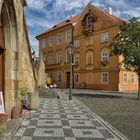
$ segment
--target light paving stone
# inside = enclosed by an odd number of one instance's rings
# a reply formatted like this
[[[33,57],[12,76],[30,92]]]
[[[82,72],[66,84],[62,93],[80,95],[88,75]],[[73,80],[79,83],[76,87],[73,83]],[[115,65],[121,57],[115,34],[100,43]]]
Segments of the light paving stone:
[[[62,126],[61,120],[51,120],[45,119],[47,120],[39,120],[37,124],[37,126]]]
[[[60,115],[58,114],[40,114],[39,118],[43,118],[42,119],[44,118],[47,119],[60,119]]]
[[[94,129],[73,129],[73,132],[76,137],[81,137],[94,138],[104,138],[104,137],[98,130]]]
[[[72,114],[74,115],[67,115],[68,120],[69,119],[73,119],[78,120],[76,119],[80,120],[87,119],[89,118],[84,115],[78,115]]]
[[[81,126],[79,127],[85,127],[83,126],[90,127],[88,126],[93,127],[94,126],[90,121],[86,120],[69,120],[70,125],[73,126],[79,126],[77,127]]]
[[[58,129],[44,128],[36,128],[35,133],[34,131],[34,136],[42,136],[55,137],[64,137],[63,129]]]

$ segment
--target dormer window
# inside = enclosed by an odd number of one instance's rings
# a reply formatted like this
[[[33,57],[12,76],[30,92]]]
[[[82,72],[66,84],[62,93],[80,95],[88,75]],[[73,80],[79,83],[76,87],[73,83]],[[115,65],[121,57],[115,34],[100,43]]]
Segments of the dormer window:
[[[53,28],[56,28],[57,26],[58,25],[54,25]]]
[[[67,18],[66,23],[71,21],[69,20],[71,19],[68,19]]]

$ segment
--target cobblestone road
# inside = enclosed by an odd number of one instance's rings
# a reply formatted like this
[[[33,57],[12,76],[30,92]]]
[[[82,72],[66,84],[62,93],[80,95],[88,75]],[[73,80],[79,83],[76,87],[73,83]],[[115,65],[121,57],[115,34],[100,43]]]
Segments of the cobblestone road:
[[[62,93],[60,99],[52,98],[40,98],[40,102],[38,110],[34,111],[32,111],[32,117],[31,121],[30,121],[28,116],[24,119],[21,127],[18,131],[14,139],[15,140],[117,140],[124,139],[119,136],[119,134],[115,132],[102,122],[100,118],[93,113],[88,110],[82,103],[75,99],[74,98],[71,102],[67,99],[67,95],[63,96],[62,97]]]

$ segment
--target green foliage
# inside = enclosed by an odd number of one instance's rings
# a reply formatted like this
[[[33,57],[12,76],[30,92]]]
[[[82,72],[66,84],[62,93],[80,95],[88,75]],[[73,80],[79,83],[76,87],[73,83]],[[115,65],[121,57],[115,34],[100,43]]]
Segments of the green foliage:
[[[140,17],[135,18],[135,17],[128,21],[128,23],[125,23],[125,22],[119,26],[120,30],[120,31],[114,38],[112,42],[109,46],[111,49],[111,55],[123,55],[123,59],[124,58],[122,62],[125,68],[129,70],[136,71],[139,75],[140,73]]]
[[[20,88],[19,91],[19,100],[21,100],[25,98],[27,96],[28,92],[28,88],[24,87],[25,88]]]
[[[108,64],[108,60],[105,60],[101,61],[102,66],[106,67]]]

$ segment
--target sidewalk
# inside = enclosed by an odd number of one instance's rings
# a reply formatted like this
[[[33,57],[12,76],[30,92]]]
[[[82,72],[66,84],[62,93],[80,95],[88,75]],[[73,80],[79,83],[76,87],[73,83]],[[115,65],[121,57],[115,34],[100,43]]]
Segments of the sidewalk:
[[[60,95],[60,99],[52,98],[40,98],[40,104],[38,110],[34,111],[32,111],[32,116],[31,123],[28,117],[24,119],[23,123],[21,127],[17,133],[14,140],[124,140],[122,139],[127,140],[123,136],[111,128],[111,126],[107,124],[99,117],[93,113],[79,101],[74,98],[70,102],[68,99],[68,95],[61,92],[57,93]]]

